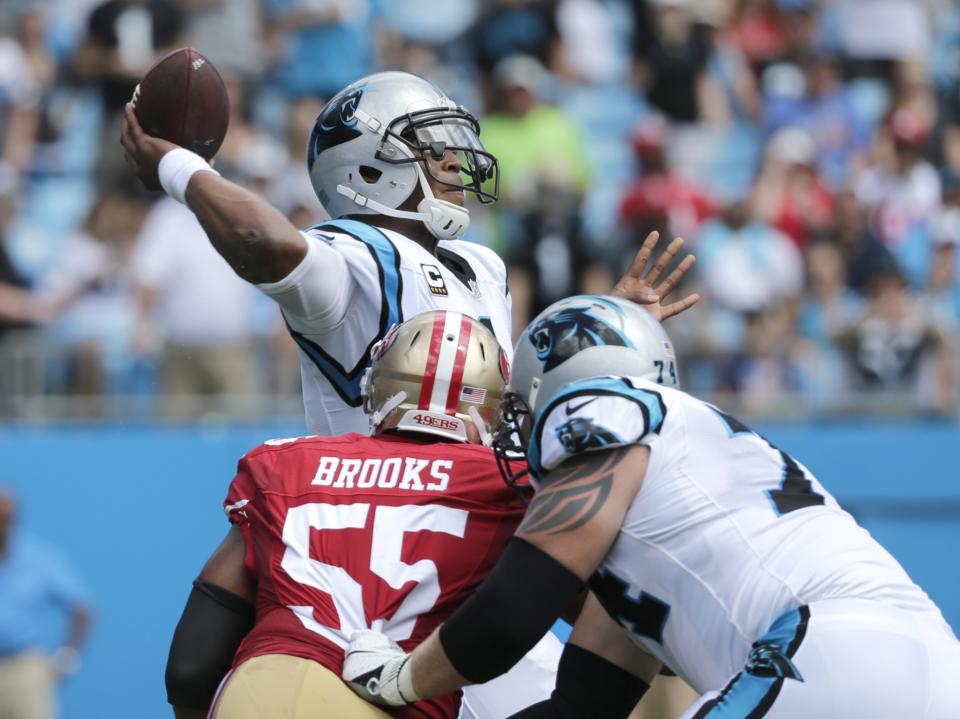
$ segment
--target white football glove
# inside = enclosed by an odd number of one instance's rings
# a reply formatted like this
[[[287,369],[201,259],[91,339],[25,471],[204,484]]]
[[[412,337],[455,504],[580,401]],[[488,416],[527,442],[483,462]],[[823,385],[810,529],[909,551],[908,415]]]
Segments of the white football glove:
[[[382,633],[371,630],[362,630],[354,633],[346,650],[342,674],[342,678],[352,690],[367,701],[388,706],[402,706],[419,700],[419,696],[414,691],[409,663],[410,657],[395,641]]]

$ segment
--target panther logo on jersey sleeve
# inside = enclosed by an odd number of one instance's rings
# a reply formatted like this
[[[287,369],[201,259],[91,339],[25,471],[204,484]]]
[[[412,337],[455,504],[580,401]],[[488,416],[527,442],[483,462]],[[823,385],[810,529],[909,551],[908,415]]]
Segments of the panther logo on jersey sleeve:
[[[666,408],[661,395],[649,381],[620,377],[597,377],[570,384],[551,400],[534,423],[527,451],[528,464],[532,475],[537,479],[569,458],[585,452],[645,442],[646,437],[659,434],[666,414]]]
[[[537,357],[543,364],[543,371],[549,371],[587,347],[606,345],[633,347],[632,343],[617,329],[598,317],[590,313],[591,306],[575,306],[547,316],[529,330],[528,336],[536,351]]]
[[[606,447],[612,445],[622,444],[623,440],[611,431],[595,423],[592,418],[584,417],[574,417],[555,429],[557,437],[567,454],[574,455],[586,450]]]

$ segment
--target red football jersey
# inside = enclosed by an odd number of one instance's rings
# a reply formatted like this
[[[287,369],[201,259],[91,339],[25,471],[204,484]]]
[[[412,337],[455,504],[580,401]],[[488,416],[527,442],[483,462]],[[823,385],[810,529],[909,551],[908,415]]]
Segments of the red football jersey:
[[[242,457],[224,505],[229,519],[243,530],[247,548],[246,565],[258,582],[255,626],[239,647],[233,666],[258,655],[279,653],[311,658],[340,675],[344,649],[354,631],[368,627],[386,633],[409,651],[419,644],[461,604],[488,575],[523,516],[524,506],[515,492],[502,482],[491,449],[476,445],[426,441],[388,435],[373,437],[352,434],[335,437],[311,437],[269,441]],[[438,719],[457,716],[460,695],[449,695],[388,712],[396,717]]]

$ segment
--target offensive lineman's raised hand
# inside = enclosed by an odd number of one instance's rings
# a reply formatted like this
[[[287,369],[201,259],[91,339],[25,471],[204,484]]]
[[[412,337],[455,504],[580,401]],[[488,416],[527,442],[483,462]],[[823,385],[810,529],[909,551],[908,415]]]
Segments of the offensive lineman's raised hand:
[[[684,242],[682,238],[676,237],[659,256],[645,277],[644,273],[659,239],[659,232],[653,231],[647,236],[629,269],[612,290],[611,294],[624,298],[643,305],[661,322],[688,309],[697,303],[700,298],[699,294],[693,293],[675,302],[664,304],[663,300],[677,285],[695,263],[695,255],[687,255],[673,271],[658,285],[654,285],[675,256],[683,246]]]

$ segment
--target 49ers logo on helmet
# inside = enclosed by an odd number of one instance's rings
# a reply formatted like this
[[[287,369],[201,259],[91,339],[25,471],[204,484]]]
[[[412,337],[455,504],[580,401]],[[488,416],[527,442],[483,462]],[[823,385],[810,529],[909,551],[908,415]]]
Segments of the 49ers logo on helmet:
[[[458,420],[450,419],[446,419],[429,414],[417,413],[412,416],[412,421],[420,425],[433,427],[441,429],[452,430],[456,430],[460,428],[461,424]]]

